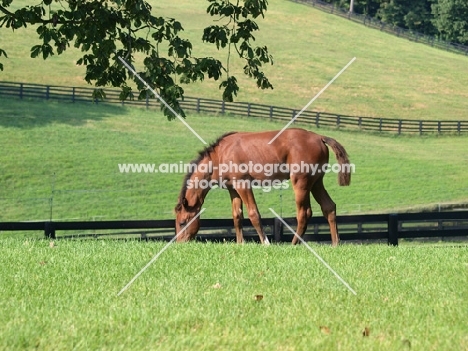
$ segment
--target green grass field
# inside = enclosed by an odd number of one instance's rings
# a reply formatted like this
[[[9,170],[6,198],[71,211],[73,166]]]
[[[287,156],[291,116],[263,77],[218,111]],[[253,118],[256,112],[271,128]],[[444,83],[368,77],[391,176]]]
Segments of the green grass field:
[[[173,218],[173,211],[182,183],[184,173],[119,173],[118,164],[129,163],[155,164],[189,162],[204,145],[179,121],[168,122],[159,111],[99,104],[100,105],[11,100],[0,99],[3,113],[0,117],[0,184],[1,221],[42,220],[50,218],[50,200],[53,190],[52,216],[53,220],[158,219]],[[466,176],[466,151],[468,144],[468,136],[397,136],[319,129],[318,132],[335,138],[345,146],[356,168],[350,187],[338,187],[336,174],[326,174],[326,186],[337,205],[339,214],[417,210],[452,203],[467,203],[468,180]],[[190,115],[188,119],[191,126],[209,143],[220,135],[231,130],[252,131],[281,129],[284,125],[260,119]],[[284,216],[296,215],[292,188],[284,190],[256,191],[257,201],[264,217],[272,217],[267,207],[272,207]],[[231,218],[229,195],[226,191],[217,189],[210,192],[206,200],[204,218]],[[321,215],[317,204],[313,203],[314,215]]]
[[[383,245],[343,245],[334,249],[325,245],[312,246],[357,292],[353,295],[303,246],[193,243],[172,246],[120,296],[116,295],[163,247],[164,243],[115,240],[43,240],[30,233],[0,233],[0,350],[451,350],[468,350],[468,246],[443,243],[418,245],[404,243],[397,248]],[[168,122],[159,111],[108,105],[77,104],[0,98],[0,221],[61,220],[171,219],[184,174],[120,174],[118,163],[175,163],[191,161],[203,145],[180,121]],[[301,109],[354,55],[358,59],[311,107],[321,111],[368,116],[417,119],[466,120],[468,107],[468,57],[452,54],[394,37],[293,2],[271,0],[267,17],[260,22],[259,43],[268,45],[276,63],[266,70],[276,89],[265,93],[243,78],[239,100]],[[338,188],[335,174],[326,175],[326,185],[341,214],[414,211],[468,203],[467,153],[468,136],[399,136],[320,128],[318,132],[335,138],[345,146],[356,169],[350,187]],[[1,30],[0,47],[9,53],[0,80],[83,87],[83,69],[75,65],[77,55],[73,50],[45,62],[29,59],[29,48],[37,42],[32,27],[14,34]],[[189,114],[187,121],[208,143],[229,130],[255,131],[281,129],[284,125],[266,120]],[[207,22],[205,1],[152,1],[155,10],[182,20],[188,38],[198,41]],[[255,193],[263,217],[270,217],[269,206],[285,217],[296,215],[292,189]],[[206,200],[203,218],[231,218],[230,201],[226,191],[212,190]],[[187,96],[220,98],[217,83],[186,86]],[[214,55],[213,48],[199,44],[194,55]],[[320,215],[318,205],[313,202],[314,215]]]
[[[274,91],[258,91],[254,84],[241,77],[243,64],[234,60],[231,72],[236,72],[242,87],[238,100],[300,109],[329,82],[331,78],[353,58],[358,58],[350,67],[310,108],[317,110],[343,114],[411,119],[452,120],[466,120],[468,107],[468,57],[450,53],[395,37],[320,11],[308,6],[282,0],[271,0],[265,20],[259,20],[260,30],[256,35],[259,45],[267,45],[274,58],[275,64],[265,69],[275,87]],[[2,29],[0,45],[9,55],[9,59],[1,58],[6,70],[0,73],[0,80],[73,86],[85,86],[83,68],[74,65],[80,52],[71,49],[61,56],[55,56],[45,62],[41,59],[31,59],[29,53],[30,47],[38,43],[33,27],[13,33]],[[185,29],[185,36],[193,41],[195,56],[215,55],[221,59],[226,58],[227,52],[217,54],[213,47],[201,43],[202,29],[211,23],[206,13],[208,3],[204,0],[181,0],[176,2],[170,1],[152,1],[155,13],[175,17],[181,21]],[[219,82],[206,82],[185,87],[187,95],[220,99]]]
[[[0,287],[0,350],[289,350],[466,350],[468,346],[468,329],[466,323],[468,307],[468,251],[466,246],[402,246],[398,247],[345,245],[335,249],[328,246],[314,245],[315,250],[357,291],[356,297],[348,290],[303,246],[276,245],[265,247],[253,244],[199,244],[173,245],[121,295],[116,295],[151,259],[164,244],[133,241],[56,241],[52,247],[47,240],[21,240],[8,239],[0,241],[0,273],[2,280]],[[366,327],[369,336],[362,336]]]

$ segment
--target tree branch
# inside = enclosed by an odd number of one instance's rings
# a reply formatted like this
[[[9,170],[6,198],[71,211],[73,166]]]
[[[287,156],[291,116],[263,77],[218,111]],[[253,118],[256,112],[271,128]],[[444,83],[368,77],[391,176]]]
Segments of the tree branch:
[[[4,7],[0,5],[0,11],[7,15],[14,17],[15,17],[14,13],[13,13],[9,11]]]

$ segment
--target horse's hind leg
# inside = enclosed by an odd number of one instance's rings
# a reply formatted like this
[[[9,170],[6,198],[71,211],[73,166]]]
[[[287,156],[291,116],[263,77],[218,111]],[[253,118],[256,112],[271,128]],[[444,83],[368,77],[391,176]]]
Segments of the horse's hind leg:
[[[247,207],[248,213],[249,218],[253,226],[256,230],[259,236],[260,240],[262,244],[269,245],[269,241],[267,237],[264,233],[261,222],[261,218],[252,190],[248,188],[239,188],[235,189]]]
[[[236,232],[236,242],[239,243],[243,243],[244,241],[242,227],[243,215],[242,204],[242,200],[237,192],[237,191],[232,188],[228,188],[230,194],[232,205],[232,212],[235,230]]]
[[[297,213],[297,226],[296,233],[300,238],[306,232],[307,226],[308,221],[312,215],[310,200],[310,188],[307,183],[307,179],[301,179],[296,181],[292,178],[293,185],[295,196],[296,207]],[[296,245],[298,238],[295,234],[292,241],[292,245]]]
[[[312,188],[312,193],[315,199],[321,207],[322,212],[324,216],[327,220],[329,224],[330,228],[332,243],[333,246],[337,246],[339,242],[339,236],[336,221],[336,205],[330,197],[323,184],[323,177],[316,181]]]

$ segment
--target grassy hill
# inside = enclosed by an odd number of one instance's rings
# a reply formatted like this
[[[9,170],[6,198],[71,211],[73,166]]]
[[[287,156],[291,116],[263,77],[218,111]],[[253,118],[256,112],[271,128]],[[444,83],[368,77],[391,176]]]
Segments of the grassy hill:
[[[177,163],[190,161],[202,147],[200,141],[179,121],[168,122],[159,111],[117,106],[0,99],[1,112],[0,119],[0,185],[1,221],[49,219],[52,199],[52,218],[57,220],[70,219],[94,220],[105,219],[160,219],[173,217],[172,210],[175,205],[184,174],[125,174],[119,172],[118,163]],[[338,187],[336,175],[331,173],[325,177],[328,190],[338,206],[338,214],[392,211],[403,211],[446,203],[467,202],[468,180],[466,176],[468,137],[404,137],[321,129],[317,132],[336,138],[345,146],[356,169],[350,187]],[[253,131],[281,129],[283,124],[258,119],[190,115],[188,122],[208,142],[215,140],[217,136],[232,130]],[[272,207],[285,216],[294,216],[295,210],[292,189],[267,192],[257,190],[257,199],[264,217],[271,217],[268,207]],[[212,190],[207,196],[205,218],[229,218],[231,214],[228,192],[222,190]],[[314,215],[321,215],[318,205],[313,203]]]
[[[116,106],[9,100],[0,97],[0,204],[3,209],[0,220],[80,219],[170,218],[184,174],[119,174],[118,163],[168,163],[189,162],[203,145],[179,121],[168,122],[158,111]],[[465,119],[468,106],[468,57],[452,54],[397,38],[299,4],[286,1],[272,0],[266,18],[260,21],[261,29],[257,36],[259,43],[268,45],[275,58],[275,65],[266,69],[276,88],[268,92],[258,91],[251,82],[243,81],[239,100],[301,108],[355,55],[358,60],[311,106],[316,109],[349,114],[432,119]],[[404,211],[447,203],[467,202],[466,153],[468,137],[401,137],[320,129],[319,132],[332,136],[346,146],[356,167],[351,188],[338,188],[334,173],[326,176],[326,183],[340,214],[389,211]],[[2,31],[0,46],[10,54],[0,79],[62,85],[82,85],[83,68],[74,64],[77,52],[72,49],[64,55],[45,61],[29,59],[28,49],[35,41],[32,27],[17,33]],[[227,131],[281,129],[283,124],[251,119],[191,115],[186,119],[208,142]],[[196,43],[209,20],[205,13],[206,1],[184,1],[174,3],[167,1],[154,2],[155,10],[182,20],[187,36]],[[288,217],[295,213],[292,189],[283,191],[257,191],[258,202],[264,215],[269,216],[268,206]],[[225,191],[216,190],[208,194],[206,217],[230,217],[229,197]],[[217,98],[219,94],[216,82],[186,86],[187,95]],[[194,55],[214,55],[214,49],[200,43]],[[320,213],[314,205],[315,216]]]
[[[356,62],[310,107],[321,111],[368,116],[417,119],[466,120],[468,107],[468,57],[450,53],[395,37],[297,3],[279,0],[270,0],[268,13],[264,20],[259,20],[260,32],[256,35],[259,44],[268,46],[274,57],[275,64],[265,70],[276,88],[272,91],[259,91],[252,82],[241,79],[242,88],[238,100],[296,108],[301,108],[353,57],[357,57]],[[29,58],[29,48],[38,41],[32,28],[13,33],[2,29],[0,46],[8,52],[10,59],[2,59],[5,65],[5,71],[0,73],[0,79],[18,81],[64,85],[83,85],[83,68],[75,65],[78,52],[72,48],[64,55],[45,61]],[[200,39],[203,28],[211,22],[205,11],[208,3],[204,0],[159,1],[152,0],[153,8],[159,13],[179,19],[184,25],[186,37],[191,39],[195,45],[194,55],[218,55],[221,59],[227,56],[226,52],[219,54],[210,46],[202,44]],[[205,82],[185,87],[187,95],[220,99],[219,83]],[[242,67],[241,62],[234,62],[232,70],[241,75]]]

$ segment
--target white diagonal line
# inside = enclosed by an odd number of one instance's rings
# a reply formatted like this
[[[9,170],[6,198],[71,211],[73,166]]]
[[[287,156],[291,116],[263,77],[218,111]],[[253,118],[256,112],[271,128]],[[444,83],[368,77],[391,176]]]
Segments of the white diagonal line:
[[[332,80],[323,88],[319,92],[319,93],[308,102],[301,111],[294,116],[268,143],[269,144],[270,144],[287,128],[318,98],[342,73],[353,63],[356,58],[357,57],[354,57]]]
[[[355,295],[357,295],[357,294],[344,279],[339,276],[331,267],[328,263],[324,260],[298,235],[281,217],[271,208],[269,208],[272,213],[294,234],[301,242],[303,244],[319,259],[319,261],[323,263],[337,278],[339,280]]]
[[[132,285],[135,280],[157,259],[158,259],[161,254],[170,246],[185,229],[187,227],[195,220],[201,215],[201,213],[205,211],[205,208],[202,208],[200,212],[191,220],[188,222],[186,226],[179,231],[159,252],[134,276],[130,281],[117,295],[118,296],[119,296]]]
[[[165,107],[169,109],[174,115],[176,117],[205,145],[207,144],[204,140],[177,112],[169,105],[167,103],[154,89],[150,87],[146,81],[142,79],[136,71],[123,59],[119,56],[118,57],[118,58],[126,68],[142,82],[146,87],[149,90],[163,103]]]

